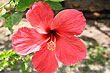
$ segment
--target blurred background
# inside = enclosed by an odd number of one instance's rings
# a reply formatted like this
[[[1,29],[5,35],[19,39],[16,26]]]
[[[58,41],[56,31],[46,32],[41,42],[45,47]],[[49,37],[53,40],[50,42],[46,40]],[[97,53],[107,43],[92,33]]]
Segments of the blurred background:
[[[51,6],[52,8],[52,2],[54,6],[53,6],[52,10],[53,9],[55,14],[64,9],[76,9],[83,12],[87,20],[87,24],[84,32],[79,36],[78,36],[85,44],[87,48],[87,55],[85,59],[80,63],[77,64],[73,66],[66,66],[62,64],[61,65],[58,70],[57,73],[110,73],[110,0],[64,0],[42,0],[44,1],[48,1],[47,4],[48,2]],[[0,6],[2,6],[0,9],[0,73],[36,73],[36,72],[33,68],[32,64],[31,63],[31,58],[33,54],[25,55],[27,56],[22,56],[18,55],[14,50],[13,52],[11,41],[13,40],[11,40],[13,33],[13,32],[17,31],[20,27],[26,26],[27,27],[31,27],[28,21],[27,20],[25,15],[29,7],[26,8],[24,10],[19,8],[20,2],[21,0],[0,0]],[[15,14],[19,20],[16,21],[15,24],[10,24],[11,21],[9,17],[5,16],[8,14],[11,14],[11,16]],[[20,14],[16,14],[17,11]],[[28,1],[30,0],[26,0]],[[36,1],[38,0],[34,0]],[[3,6],[4,5],[6,6]]]

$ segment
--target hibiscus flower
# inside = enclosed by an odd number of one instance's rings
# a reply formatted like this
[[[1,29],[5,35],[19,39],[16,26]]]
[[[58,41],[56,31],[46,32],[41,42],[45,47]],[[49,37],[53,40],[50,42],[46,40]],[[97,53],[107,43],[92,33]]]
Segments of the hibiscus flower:
[[[63,63],[65,65],[73,65],[77,63],[82,61],[86,56],[86,48],[85,46],[80,39],[75,36],[77,36],[81,34],[85,28],[86,22],[86,20],[82,13],[82,12],[72,9],[68,9],[64,10],[59,13],[54,17],[54,14],[51,8],[48,3],[42,2],[37,2],[39,3],[34,3],[30,8],[26,15],[27,18],[33,28],[29,28],[25,27],[19,28],[17,32],[13,35],[12,42],[13,48],[17,53],[21,55],[25,55],[30,53],[36,51],[36,52],[32,58],[32,62],[33,66],[38,72],[45,73],[53,73],[56,71],[57,71],[59,61]]]

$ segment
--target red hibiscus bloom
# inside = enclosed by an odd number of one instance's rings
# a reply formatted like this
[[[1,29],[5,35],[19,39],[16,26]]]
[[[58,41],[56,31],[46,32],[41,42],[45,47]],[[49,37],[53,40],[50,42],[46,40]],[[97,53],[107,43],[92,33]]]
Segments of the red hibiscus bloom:
[[[45,73],[53,73],[57,70],[58,66],[58,61],[61,61],[63,64],[68,65],[73,65],[77,63],[82,61],[86,56],[86,48],[79,38],[78,38],[73,35],[80,35],[83,31],[85,29],[86,21],[85,17],[83,16],[82,12],[72,9],[67,9],[62,11],[55,16],[55,19],[54,17],[53,10],[52,12],[50,5],[44,2],[39,2],[32,5],[26,16],[33,28],[29,28],[25,27],[20,28],[13,36],[12,41],[13,49],[19,54],[23,55],[28,54],[34,51],[36,51],[36,52],[32,58],[32,63],[34,67],[38,72]]]

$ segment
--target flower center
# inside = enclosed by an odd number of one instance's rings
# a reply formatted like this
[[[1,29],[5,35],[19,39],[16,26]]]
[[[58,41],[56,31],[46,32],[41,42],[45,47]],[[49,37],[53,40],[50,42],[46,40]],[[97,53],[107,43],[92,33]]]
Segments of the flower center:
[[[49,33],[48,33],[50,37],[50,41],[51,42],[47,43],[47,47],[48,49],[53,51],[54,49],[55,51],[56,45],[54,42],[55,38],[54,40],[55,36],[55,31],[53,30],[49,30]]]
[[[51,38],[51,36],[55,36],[55,34],[56,34],[54,30],[49,30],[48,33],[50,36]]]

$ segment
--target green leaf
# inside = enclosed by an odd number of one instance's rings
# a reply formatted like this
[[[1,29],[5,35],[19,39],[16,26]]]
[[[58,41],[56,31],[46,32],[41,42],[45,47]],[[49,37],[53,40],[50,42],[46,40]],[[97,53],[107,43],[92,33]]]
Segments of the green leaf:
[[[14,0],[13,2],[12,0],[9,4],[11,8],[14,8],[15,6]]]
[[[5,59],[3,58],[7,58],[6,57],[4,53],[0,53],[0,60]]]
[[[4,61],[0,62],[0,71],[1,71],[5,68],[9,66],[8,62],[9,64],[8,60],[2,60]]]
[[[19,65],[18,61],[10,61],[9,63],[12,70],[17,69],[15,68]]]
[[[20,55],[18,55],[14,50],[10,50],[9,49],[8,54],[9,59],[13,60],[17,60],[21,59]]]
[[[49,0],[52,1],[57,2],[61,2],[65,0]]]
[[[23,57],[23,62],[26,62],[31,61],[31,57],[27,58],[28,57],[24,58]]]
[[[18,13],[16,12],[12,14],[8,14],[4,15],[5,21],[3,24],[3,26],[8,27],[8,28],[13,34],[13,28],[12,30],[13,25],[18,24],[22,18],[22,13]]]
[[[60,3],[56,2],[48,1],[44,1],[49,4],[53,10],[59,10],[63,9],[62,5]]]
[[[23,73],[28,71],[28,63],[27,62],[23,62],[21,66],[21,73]]]
[[[12,59],[19,60],[20,58],[21,57],[17,54],[12,54],[14,53],[10,54],[9,58]]]
[[[34,0],[19,0],[18,6],[17,4],[15,11],[16,10],[17,11],[24,11],[28,8],[30,8],[30,4],[31,6],[34,2]]]
[[[8,58],[8,54],[9,52],[5,50],[7,49],[4,49],[3,52],[5,56],[5,58]]]

